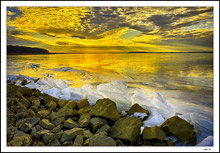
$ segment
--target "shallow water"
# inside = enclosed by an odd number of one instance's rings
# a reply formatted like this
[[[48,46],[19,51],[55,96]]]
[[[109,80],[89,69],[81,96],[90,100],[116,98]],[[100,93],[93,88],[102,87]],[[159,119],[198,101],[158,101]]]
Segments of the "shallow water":
[[[38,77],[42,78],[49,75],[54,77],[56,79],[64,79],[72,82],[72,87],[80,87],[87,83],[94,85],[96,85],[116,80],[123,80],[128,86],[131,92],[137,87],[141,89],[145,93],[148,98],[152,98],[154,91],[159,91],[169,103],[173,105],[176,110],[181,113],[188,112],[198,112],[202,113],[212,119],[213,105],[213,53],[130,53],[128,54],[61,54],[39,55],[11,55],[7,56],[7,75],[16,75],[20,74],[32,77]]]

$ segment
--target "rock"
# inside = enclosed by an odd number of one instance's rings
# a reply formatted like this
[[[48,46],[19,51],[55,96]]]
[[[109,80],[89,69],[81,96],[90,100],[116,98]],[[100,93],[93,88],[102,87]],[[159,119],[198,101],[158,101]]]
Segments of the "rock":
[[[11,141],[13,138],[15,134],[21,133],[23,132],[19,130],[15,127],[8,127],[7,130],[7,141]]]
[[[152,142],[153,146],[166,146],[166,143],[164,142],[153,142],[153,144]]]
[[[42,139],[46,145],[47,144],[50,143],[56,139],[61,139],[59,138],[63,135],[63,131],[59,131],[61,132],[55,133],[47,132],[43,134]]]
[[[109,133],[111,129],[110,125],[109,127],[108,124],[103,125],[100,129],[99,128],[96,132],[96,134],[98,134],[102,132],[106,132]]]
[[[121,140],[119,139],[117,139],[116,142],[116,146],[125,146]]]
[[[46,130],[39,125],[36,125],[36,126],[32,128],[31,135],[32,136],[36,138],[40,138],[41,135],[45,133],[49,132],[49,130]]]
[[[65,121],[64,122],[64,127],[71,128],[78,128],[79,126],[77,123],[70,118]]]
[[[31,97],[32,95],[32,90],[30,88],[26,87],[22,87],[20,90],[20,93],[25,97]]]
[[[83,144],[83,146],[89,146],[89,138],[85,140]]]
[[[61,124],[62,125],[58,125],[50,131],[53,133],[56,133],[61,131],[63,129],[63,125]]]
[[[30,131],[40,120],[40,118],[32,117],[28,118],[25,119],[21,120],[20,120],[16,122],[16,127],[20,129],[21,131],[26,132]]]
[[[50,115],[50,111],[46,110],[41,110],[37,112],[37,117],[41,117],[39,118],[41,119],[45,118]]]
[[[42,119],[39,123],[39,125],[45,129],[50,130],[52,130],[55,126],[51,123],[50,123],[48,119]]]
[[[63,108],[67,107],[65,108],[71,108],[72,109],[76,108],[76,102],[74,101],[67,101],[67,102],[64,106]]]
[[[26,117],[28,118],[29,117],[36,117],[36,116],[35,112],[31,109],[28,109],[26,113]]]
[[[85,140],[89,138],[90,136],[94,136],[93,135],[89,130],[85,130],[83,133],[83,139]]]
[[[75,128],[68,130],[64,131],[64,132],[61,138],[61,142],[65,142],[66,141],[75,139],[76,136],[80,134],[83,134],[83,130],[80,128]]]
[[[65,141],[65,143],[64,141],[62,145],[65,146],[72,146],[73,144],[73,142],[71,141]]]
[[[96,103],[92,108],[90,112],[90,114],[94,116],[103,117],[111,120],[114,121],[118,120],[120,117],[120,116],[115,103],[109,99],[98,99]]]
[[[51,122],[52,121],[57,120],[59,118],[64,118],[65,121],[65,114],[61,112],[52,112],[50,115]],[[56,124],[55,123],[55,125],[56,125]]]
[[[82,134],[78,135],[77,135],[74,141],[74,144],[72,145],[77,146],[82,146],[83,144],[83,138]]]
[[[108,136],[100,135],[96,135],[92,136],[89,140],[89,146],[116,146],[116,144],[115,140]]]
[[[27,110],[27,109],[25,105],[19,102],[18,101],[16,108],[16,113],[20,113],[28,111]]]
[[[38,78],[34,80],[34,83],[37,83],[38,80],[40,80],[40,78]]]
[[[15,134],[12,140],[7,143],[8,146],[30,146],[32,142],[31,135],[21,132],[20,132],[16,134]]]
[[[104,119],[97,117],[93,117],[91,120],[91,125],[93,129],[93,132],[95,132],[104,125],[107,124],[107,121]]]
[[[82,108],[78,110],[80,111],[77,111],[77,114],[80,116],[86,113],[89,113],[90,112],[92,108],[90,107],[85,107],[87,108]]]
[[[57,103],[59,100],[59,99],[49,95],[45,93],[43,93],[44,103],[45,104],[51,101],[53,101]]]
[[[82,115],[78,121],[79,126],[83,128],[88,126],[90,124],[91,120],[91,115],[88,113],[86,113]]]
[[[77,108],[79,109],[87,107],[89,107],[89,103],[87,99],[83,99],[77,102]]]
[[[40,100],[36,99],[35,99],[33,100],[32,101],[32,105],[39,107],[40,107]]]
[[[132,105],[132,106],[127,113],[127,115],[131,115],[135,113],[135,112],[144,113],[148,114],[149,116],[149,111],[144,109],[145,108],[142,108],[139,104],[136,104]]]
[[[21,83],[21,85],[25,85],[29,83],[28,82],[25,78]]]
[[[191,143],[195,143],[196,141],[196,139],[193,132],[193,125],[190,124],[186,121],[182,119],[177,116],[173,116],[165,121],[160,127],[167,135],[175,136],[177,138],[182,142]]]
[[[31,106],[30,109],[32,109],[35,113],[36,114],[39,110],[37,106]]]
[[[55,118],[57,119],[53,122],[52,123],[56,126],[62,124],[65,120],[65,118],[63,117],[58,117],[60,118]],[[52,113],[51,112],[51,114],[52,114]]]
[[[144,127],[144,129],[142,133],[142,138],[145,140],[159,140],[160,142],[164,141],[166,135],[164,131],[162,131],[159,127],[155,126],[151,127]]]
[[[51,100],[52,101],[50,101],[47,103],[45,105],[46,108],[50,108],[50,110],[55,110],[57,106],[56,102],[55,102]]]
[[[45,144],[41,141],[36,140],[33,142],[33,146],[45,146]]]
[[[139,118],[135,117],[125,117],[115,122],[111,129],[110,134],[111,137],[113,138],[117,138],[125,141],[132,145],[133,145],[135,141],[136,141],[140,134],[141,128],[142,124],[143,125],[142,121]]]
[[[68,101],[66,100],[61,100],[63,101],[58,101],[57,103],[60,108],[63,108],[64,106]]]
[[[175,146],[174,142],[172,140],[168,139],[166,142],[167,146]]]
[[[49,142],[48,146],[61,146],[60,141],[57,139],[53,140],[50,144]]]
[[[44,95],[40,92],[40,91],[35,89],[33,92],[33,95],[37,97],[40,97]]]
[[[19,100],[18,98],[11,97],[7,97],[7,107],[10,108],[12,106],[17,104]]]

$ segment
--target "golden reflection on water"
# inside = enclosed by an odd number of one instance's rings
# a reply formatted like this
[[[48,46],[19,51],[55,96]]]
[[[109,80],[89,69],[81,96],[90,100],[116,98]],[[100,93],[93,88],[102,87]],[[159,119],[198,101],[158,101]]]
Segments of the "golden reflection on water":
[[[22,55],[8,56],[7,70],[7,74],[16,75],[20,74],[32,77],[38,77],[42,78],[46,74],[53,74],[55,79],[65,79],[73,82],[73,87],[79,87],[86,83],[101,83],[120,79],[126,82],[153,83],[157,83],[162,85],[167,84],[167,86],[173,86],[177,87],[181,86],[198,89],[205,87],[212,88],[213,72],[213,54],[175,53],[152,53],[144,54],[130,53],[128,54],[62,54],[40,55]],[[28,63],[40,64],[38,69],[31,69]],[[62,67],[71,67],[73,70],[61,71],[57,70]]]

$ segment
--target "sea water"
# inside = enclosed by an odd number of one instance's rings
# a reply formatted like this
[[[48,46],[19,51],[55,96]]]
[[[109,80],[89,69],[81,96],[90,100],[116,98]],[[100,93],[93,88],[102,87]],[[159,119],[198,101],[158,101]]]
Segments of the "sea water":
[[[84,98],[85,93],[90,102],[94,104],[96,100],[104,97],[108,97],[114,101],[120,102],[120,107],[118,103],[117,108],[126,108],[126,105],[130,105],[136,102],[140,104],[146,103],[153,115],[149,120],[144,122],[147,126],[151,123],[159,126],[165,119],[174,114],[178,115],[189,122],[202,131],[209,128],[209,131],[201,133],[199,142],[211,135],[210,129],[212,129],[213,113],[213,53],[125,53],[121,54],[58,54],[36,55],[7,55],[7,75],[10,76],[26,76],[42,79],[40,89],[51,95],[61,98],[75,100]],[[157,105],[160,111],[151,108],[151,102]],[[44,88],[46,83],[47,88]]]

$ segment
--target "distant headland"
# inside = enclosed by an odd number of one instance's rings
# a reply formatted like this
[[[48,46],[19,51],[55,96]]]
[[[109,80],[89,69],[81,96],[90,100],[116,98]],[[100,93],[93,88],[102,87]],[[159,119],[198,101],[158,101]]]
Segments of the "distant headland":
[[[40,54],[49,54],[49,51],[45,49],[40,48],[36,48],[21,46],[17,46],[7,45],[7,55],[25,55]]]

